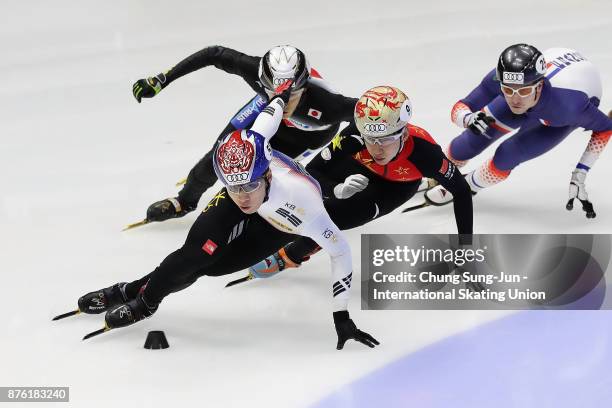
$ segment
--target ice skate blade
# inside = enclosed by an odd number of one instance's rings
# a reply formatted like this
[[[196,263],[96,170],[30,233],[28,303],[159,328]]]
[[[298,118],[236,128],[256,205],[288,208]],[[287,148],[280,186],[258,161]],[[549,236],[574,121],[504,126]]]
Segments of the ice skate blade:
[[[82,313],[81,312],[79,309],[72,311],[56,316],[51,320],[54,321],[62,319]]]
[[[148,224],[150,222],[146,219],[130,224],[123,228],[122,231],[125,231],[138,227]]]

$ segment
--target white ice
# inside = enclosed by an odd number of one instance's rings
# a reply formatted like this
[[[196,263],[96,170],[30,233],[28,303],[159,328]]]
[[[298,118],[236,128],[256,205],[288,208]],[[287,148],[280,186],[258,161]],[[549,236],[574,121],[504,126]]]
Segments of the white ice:
[[[169,253],[181,245],[196,215],[121,233],[121,227],[142,217],[149,203],[176,194],[175,184],[205,152],[231,116],[253,93],[242,80],[209,67],[175,82],[155,98],[137,105],[131,94],[132,81],[161,71],[207,45],[222,44],[256,56],[275,44],[291,43],[306,51],[312,64],[342,93],[355,96],[372,85],[393,84],[408,92],[414,106],[414,123],[427,128],[442,146],[459,133],[448,117],[453,102],[467,94],[493,66],[500,51],[511,43],[529,42],[543,49],[556,46],[576,48],[600,67],[604,85],[603,110],[612,108],[611,2],[605,1],[342,1],[279,2],[275,1],[27,1],[0,1],[0,304],[0,386],[71,386],[71,407],[107,407],[111,402],[122,406],[289,407],[310,405],[335,389],[398,358],[452,334],[500,317],[501,312],[360,311],[358,278],[354,280],[352,315],[359,326],[381,340],[382,345],[374,351],[352,342],[341,352],[336,351],[330,308],[328,258],[321,254],[299,270],[269,281],[251,283],[229,290],[222,287],[234,276],[202,279],[185,291],[167,298],[153,319],[82,343],[81,336],[102,326],[102,316],[83,316],[52,323],[50,317],[73,308],[80,294],[123,280],[132,280],[152,270]],[[551,152],[516,169],[508,181],[475,197],[475,232],[483,233],[612,233],[612,196],[609,192],[612,158],[607,150],[588,176],[587,187],[598,214],[595,220],[587,220],[581,210],[565,211],[569,177],[588,140],[589,134],[578,130]],[[450,206],[402,216],[397,212],[347,234],[352,245],[355,268],[359,272],[359,233],[452,233],[456,230]],[[165,330],[171,347],[163,352],[142,349],[148,330]],[[200,202],[203,206],[215,189],[210,189]],[[491,156],[490,148],[475,163]]]

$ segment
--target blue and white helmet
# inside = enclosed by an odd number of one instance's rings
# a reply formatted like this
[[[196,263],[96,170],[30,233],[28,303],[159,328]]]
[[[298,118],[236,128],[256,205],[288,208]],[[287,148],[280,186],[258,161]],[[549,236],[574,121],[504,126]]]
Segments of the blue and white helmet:
[[[272,149],[268,141],[262,136],[256,132],[244,129],[234,131],[225,136],[217,145],[214,155],[213,164],[214,170],[217,176],[222,183],[227,186],[233,186],[245,184],[255,180],[263,176],[268,169],[272,158]]]

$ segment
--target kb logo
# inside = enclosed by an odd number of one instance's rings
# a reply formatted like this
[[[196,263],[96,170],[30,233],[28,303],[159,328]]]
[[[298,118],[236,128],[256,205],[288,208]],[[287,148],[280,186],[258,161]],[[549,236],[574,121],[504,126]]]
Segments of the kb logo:
[[[503,83],[518,84],[523,84],[524,82],[524,73],[520,72],[519,73],[509,72],[503,72]]]
[[[373,133],[378,133],[385,132],[387,129],[387,125],[384,123],[367,123],[364,125],[364,129],[368,132]]]
[[[247,181],[248,179],[248,173],[244,172],[242,173],[226,175],[228,176],[226,177],[229,182],[236,182]]]

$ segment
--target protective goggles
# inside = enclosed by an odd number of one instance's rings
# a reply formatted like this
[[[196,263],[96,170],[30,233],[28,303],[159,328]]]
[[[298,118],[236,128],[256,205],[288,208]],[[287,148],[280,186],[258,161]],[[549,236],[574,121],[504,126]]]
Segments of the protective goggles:
[[[252,181],[248,183],[237,185],[230,185],[226,186],[228,192],[234,194],[239,194],[241,190],[245,193],[252,193],[261,187],[264,182],[264,178],[259,178],[259,179]]]
[[[377,144],[383,146],[387,146],[393,143],[401,138],[404,132],[405,128],[402,128],[398,131],[390,135],[377,137],[369,136],[362,136],[364,140],[367,144]]]
[[[501,84],[501,90],[505,96],[512,97],[515,93],[522,97],[526,97],[530,96],[534,93],[536,88],[540,84],[538,83],[535,84],[518,88],[513,88],[507,85]]]

